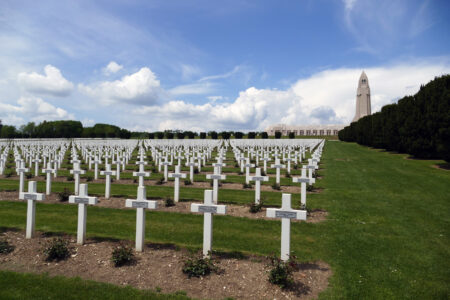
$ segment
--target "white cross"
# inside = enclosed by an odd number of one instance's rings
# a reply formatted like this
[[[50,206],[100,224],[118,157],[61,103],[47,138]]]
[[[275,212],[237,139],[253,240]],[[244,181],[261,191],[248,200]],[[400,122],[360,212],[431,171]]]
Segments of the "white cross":
[[[306,220],[306,216],[307,214],[306,210],[293,210],[291,207],[291,194],[286,194],[282,193],[282,205],[281,209],[267,208],[266,216],[270,218],[282,218],[281,241],[281,260],[286,261],[289,259],[290,253],[290,220],[293,219],[302,220]]]
[[[108,164],[108,159],[112,157],[111,156],[109,153],[105,153],[103,156],[104,159],[105,157],[105,164]]]
[[[226,179],[226,175],[222,175],[218,172],[217,167],[214,167],[214,174],[207,174],[206,177],[208,179],[212,179],[213,181],[213,201],[216,205],[218,202],[218,181]]]
[[[212,200],[213,192],[212,190],[204,190],[204,204],[191,204],[191,212],[198,212],[204,214],[203,241],[203,256],[209,258],[212,250],[213,230],[213,221],[212,214],[226,214],[226,205],[214,205]]]
[[[85,241],[86,231],[87,209],[87,205],[95,205],[98,201],[97,197],[88,197],[88,184],[80,184],[80,192],[78,196],[75,195],[69,196],[69,203],[78,204],[78,216],[77,239],[77,243],[82,245]]]
[[[79,164],[76,160],[72,160],[74,161],[74,169],[72,170],[70,170],[70,174],[72,174],[74,175],[75,183],[75,195],[78,195],[79,193],[79,186],[80,176],[81,174],[85,174],[85,171],[80,169]]]
[[[190,167],[190,181],[193,182],[194,182],[194,167],[199,165],[197,164],[199,163],[195,163],[194,160],[194,159],[195,158],[191,157],[189,162],[185,163],[187,164],[185,165]]]
[[[304,208],[306,207],[306,186],[307,182],[309,185],[311,180],[306,176],[306,169],[304,166],[301,171],[301,177],[296,177],[292,179],[294,183],[301,183],[301,207]]]
[[[246,169],[246,184],[249,184],[250,170],[250,168],[254,167],[255,165],[250,163],[250,160],[247,156],[246,160],[246,164],[244,166]]]
[[[39,176],[38,175],[39,164],[41,161],[37,156],[33,161],[35,165],[35,177]]]
[[[51,168],[51,164],[49,161],[47,164],[47,168],[42,170],[43,173],[46,173],[46,195],[50,195],[51,191],[51,174],[55,172],[55,170]]]
[[[263,160],[264,163],[263,164],[264,168],[264,172],[267,173],[267,161],[271,160],[270,159],[269,157],[266,156],[260,160]]]
[[[95,156],[94,163],[94,177],[96,181],[98,178],[98,165],[101,164],[101,160],[99,160],[98,156]]]
[[[243,156],[242,156],[239,158],[240,170],[243,174],[244,168],[244,161],[246,161],[246,158]]]
[[[56,158],[52,160],[50,160],[50,163],[53,163],[54,172],[53,173],[55,179],[57,177],[58,165],[58,161]]]
[[[288,153],[288,157],[283,160],[286,162],[287,162],[287,173],[289,173],[290,175],[291,171],[291,161],[292,161],[294,160],[290,157],[290,153]]]
[[[276,163],[271,165],[271,168],[276,168],[276,182],[279,186],[280,182],[280,170],[281,168],[285,168],[285,165],[280,164],[280,160],[277,158],[276,158],[275,162]]]
[[[101,175],[105,175],[106,176],[105,192],[105,198],[108,199],[110,198],[111,184],[111,176],[115,175],[115,171],[112,171],[111,169],[111,165],[107,164],[106,165],[106,170],[100,172]]]
[[[120,167],[122,162],[120,157],[118,155],[116,161],[111,162],[116,165],[116,180],[120,180]]]
[[[159,163],[164,166],[164,181],[167,182],[168,178],[168,165],[171,165],[170,161],[169,163],[167,157],[166,155],[165,160],[166,161]]]
[[[138,176],[139,178],[139,186],[144,186],[144,177],[148,177],[150,176],[150,172],[145,172],[144,168],[144,164],[140,163],[142,164],[139,164],[139,172],[133,172],[133,176]]]
[[[28,192],[19,192],[19,199],[27,200],[27,212],[26,235],[26,239],[30,239],[33,237],[35,229],[35,213],[36,205],[35,201],[41,201],[45,200],[45,195],[41,193],[37,193],[37,185],[36,181],[29,181],[28,184]]]
[[[179,183],[180,178],[186,178],[186,174],[181,173],[180,170],[180,166],[178,165],[176,166],[175,167],[175,173],[170,173],[168,174],[170,178],[175,178],[174,187],[174,200],[175,202],[179,202],[179,193],[180,181]]]
[[[19,173],[20,182],[19,183],[19,191],[21,194],[24,190],[24,173],[28,172],[30,170],[27,168],[25,168],[25,162],[22,160],[21,159],[20,166],[21,164],[20,168],[18,168],[17,167],[16,172]]]
[[[126,207],[131,208],[137,208],[136,215],[136,251],[142,252],[143,250],[145,238],[145,209],[157,209],[157,202],[155,201],[146,200],[146,188],[143,186],[139,186],[138,189],[137,199],[126,199]]]
[[[224,167],[227,165],[224,163],[222,163],[221,159],[220,162],[216,163],[211,164],[213,165],[211,166],[219,168],[218,169],[218,173],[221,173],[222,171],[222,167]]]
[[[313,170],[317,169],[318,167],[319,166],[310,165],[306,165],[308,166],[303,166],[303,168],[307,168],[308,169],[308,173],[310,181],[310,185],[315,183],[315,178],[313,178]]]
[[[264,181],[268,181],[270,177],[266,176],[261,176],[261,170],[260,168],[256,168],[256,171],[255,176],[253,176],[249,177],[249,180],[254,181],[255,181],[255,203],[258,204],[260,203],[260,192],[261,182]]]

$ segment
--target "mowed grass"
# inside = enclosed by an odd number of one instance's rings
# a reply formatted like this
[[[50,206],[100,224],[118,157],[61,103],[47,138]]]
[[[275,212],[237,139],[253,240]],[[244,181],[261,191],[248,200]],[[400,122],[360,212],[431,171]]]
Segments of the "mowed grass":
[[[156,292],[139,290],[129,287],[120,287],[110,284],[102,283],[74,278],[67,278],[60,276],[54,277],[50,277],[46,275],[22,274],[5,271],[0,271],[0,298],[9,300],[18,299],[103,299],[115,299],[119,300],[128,299],[175,299],[173,300],[190,299],[184,295],[170,294],[159,294]],[[18,290],[18,284],[21,284]]]
[[[251,189],[240,190],[226,189],[219,188],[219,202],[225,204],[234,204],[249,205],[254,202],[255,192],[254,187]],[[119,184],[111,183],[111,197],[121,197],[136,198],[137,192],[137,184]],[[168,186],[160,186],[155,185],[151,186],[147,186],[147,199],[157,199],[169,197],[173,199],[174,193],[174,187]],[[180,201],[194,200],[195,201],[203,201],[204,197],[204,188],[186,187],[180,186]],[[281,192],[262,191],[261,196],[265,205],[273,206],[276,205],[281,205]],[[0,190],[12,191],[19,190],[19,180],[0,179]],[[105,184],[99,183],[88,183],[88,187],[89,195],[105,196]],[[74,182],[52,182],[52,192],[56,193],[61,192],[66,188],[73,192],[74,190]],[[37,181],[37,191],[45,193],[45,181]],[[299,207],[300,194],[294,194],[293,198],[293,207]],[[298,193],[300,191],[300,184],[297,184]],[[318,183],[316,186],[321,187],[322,185]],[[27,190],[27,184],[25,184],[25,190]],[[313,193],[312,198],[317,197]],[[211,187],[207,189],[213,189]]]
[[[301,261],[322,260],[330,264],[333,272],[328,289],[319,296],[323,299],[397,299],[401,298],[424,299],[448,299],[450,271],[450,217],[450,172],[432,168],[438,161],[407,160],[405,155],[392,154],[354,144],[330,141],[325,148],[321,173],[324,177],[320,181],[325,190],[308,198],[308,206],[322,208],[329,212],[328,220],[319,224],[292,223],[291,248]],[[222,251],[236,251],[266,255],[274,252],[279,253],[280,221],[254,220],[225,216],[214,216],[214,249]],[[201,248],[203,216],[152,211],[148,213],[146,239],[152,242],[171,243],[192,248]],[[134,240],[135,220],[135,211],[88,207],[88,237],[103,237]],[[76,233],[76,206],[50,204],[39,204],[36,213],[38,230],[57,232]],[[0,227],[24,229],[26,209],[25,203],[0,202]],[[17,282],[14,287],[23,292],[27,286]],[[44,287],[41,292],[46,293]]]

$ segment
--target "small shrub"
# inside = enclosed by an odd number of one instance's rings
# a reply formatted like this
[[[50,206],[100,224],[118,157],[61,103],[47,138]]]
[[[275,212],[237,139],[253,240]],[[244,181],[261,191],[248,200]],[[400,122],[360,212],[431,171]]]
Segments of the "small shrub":
[[[166,207],[170,207],[175,206],[175,204],[174,199],[173,199],[169,197],[165,198],[165,205]]]
[[[120,244],[120,245],[114,248],[112,252],[112,255],[111,260],[116,268],[127,264],[131,264],[135,260],[132,248],[126,245],[122,244]]]
[[[28,172],[26,173],[25,174],[25,178],[27,179],[31,179],[33,177],[32,173]]]
[[[263,205],[261,200],[259,204],[255,203],[253,203],[250,205],[249,212],[252,213],[257,213],[261,211],[262,209],[262,207]]]
[[[58,238],[54,238],[46,244],[43,251],[47,261],[52,261],[54,260],[59,261],[68,258],[70,254],[69,243],[70,242],[60,237],[56,237]]]
[[[319,176],[320,175],[316,173],[318,172],[313,172],[312,177],[314,178],[318,178]]]
[[[294,164],[293,168],[296,170],[298,169],[298,164]]]
[[[89,182],[93,181],[94,177],[90,175],[89,175],[87,176],[86,177],[86,181]]]
[[[198,167],[195,167],[194,170],[194,174],[199,174],[199,170]]]
[[[291,174],[290,173],[286,173],[285,176],[287,178],[291,178]]]
[[[71,174],[67,176],[67,181],[74,181],[74,176]]]
[[[272,185],[272,189],[277,190],[281,190],[281,188],[279,184],[275,183]]]
[[[187,185],[192,185],[192,184],[191,180],[187,179],[185,181],[184,179],[184,184]]]
[[[208,275],[212,272],[216,272],[218,269],[210,258],[205,258],[201,256],[192,256],[185,260],[184,264],[183,269],[182,268],[183,273],[187,274],[189,278],[194,277],[199,277]]]
[[[63,188],[65,189],[61,192],[57,193],[58,198],[60,202],[67,202],[69,199],[70,194],[71,196],[70,190],[67,188]]]
[[[12,244],[11,246],[6,239],[2,239],[1,241],[0,239],[0,254],[7,254],[12,252],[15,248]]]
[[[6,178],[10,178],[13,174],[12,170],[10,169],[6,169],[4,172],[5,179]]]
[[[266,172],[263,170],[261,170],[261,176],[266,176]]]
[[[152,166],[151,172],[154,173],[158,173],[158,169],[155,165],[153,168]]]
[[[239,164],[237,163],[235,163],[234,167],[236,168],[240,168]]]
[[[238,175],[243,175],[243,173],[244,172],[240,171],[239,170]]]
[[[314,191],[314,186],[312,185],[307,184],[306,190],[308,191],[306,192],[310,192]]]
[[[156,183],[158,185],[160,185],[164,184],[164,181],[165,179],[164,176],[160,177],[159,181],[158,179]]]
[[[248,183],[250,184],[244,183],[243,184],[243,189],[251,189],[252,188],[252,184]]]
[[[135,179],[137,178],[133,179],[133,183],[137,183],[137,179]]]
[[[282,261],[282,260],[274,255],[270,257],[270,263],[271,269],[269,272],[269,282],[276,285],[280,286],[282,288],[287,288],[291,286],[294,282],[292,274],[296,268],[297,264],[295,260],[295,256],[291,256],[287,262]]]

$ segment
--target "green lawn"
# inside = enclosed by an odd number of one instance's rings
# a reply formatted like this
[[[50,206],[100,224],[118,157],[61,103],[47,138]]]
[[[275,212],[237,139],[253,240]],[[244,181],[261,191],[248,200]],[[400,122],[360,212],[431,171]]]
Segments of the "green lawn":
[[[302,261],[323,260],[331,265],[333,273],[329,288],[319,296],[323,299],[448,299],[450,292],[449,284],[450,272],[450,204],[450,172],[430,167],[439,161],[406,160],[404,155],[392,154],[350,143],[330,141],[325,146],[321,185],[325,189],[322,193],[308,196],[308,206],[325,209],[329,212],[328,221],[317,224],[295,223],[291,226],[292,232],[291,248]],[[265,255],[279,251],[280,221],[253,220],[226,216],[216,216],[214,224],[214,249],[224,251],[238,251]],[[149,212],[147,220],[147,241],[169,243],[200,249],[202,241],[202,216],[161,212]],[[89,237],[105,237],[123,239],[134,239],[135,211],[89,207],[87,233]],[[45,231],[76,233],[76,206],[52,204],[39,204],[36,211],[37,229]],[[0,227],[24,229],[26,209],[25,203],[11,202],[0,202]],[[45,297],[56,298],[66,284],[62,278],[55,279],[36,277],[59,285],[60,289],[39,289]],[[21,293],[26,293],[29,285],[13,279],[14,273],[2,273],[0,279],[8,282]],[[252,191],[231,191],[229,195],[221,195],[219,199],[236,198],[240,202],[251,201]],[[115,288],[105,286],[99,293],[108,293]],[[182,197],[199,196],[183,194],[183,191],[200,189],[181,189]],[[8,180],[0,180],[0,188],[8,184]],[[8,295],[0,290],[0,297],[8,299]],[[151,188],[152,193],[165,190]],[[90,184],[90,192],[94,192],[95,186]],[[80,290],[80,296],[86,295],[86,291]]]

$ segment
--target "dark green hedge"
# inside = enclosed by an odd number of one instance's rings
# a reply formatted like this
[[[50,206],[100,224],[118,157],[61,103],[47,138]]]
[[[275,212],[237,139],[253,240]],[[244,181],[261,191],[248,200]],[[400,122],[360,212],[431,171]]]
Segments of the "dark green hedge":
[[[356,142],[363,145],[411,154],[418,158],[439,158],[450,162],[450,74],[435,79],[424,86],[413,96],[406,96],[398,101],[398,103],[384,106],[381,111],[352,123],[339,132],[339,139],[343,141]]]

